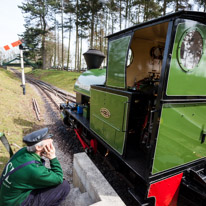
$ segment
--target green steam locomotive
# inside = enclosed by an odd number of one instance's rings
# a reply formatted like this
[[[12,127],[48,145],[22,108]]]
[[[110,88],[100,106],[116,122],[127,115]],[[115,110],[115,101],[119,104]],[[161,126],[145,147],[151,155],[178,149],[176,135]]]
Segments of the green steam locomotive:
[[[180,11],[132,27],[108,36],[108,42],[107,65],[106,69],[99,69],[105,55],[99,51],[90,50],[84,54],[89,69],[81,75],[76,82],[74,88],[76,92],[76,103],[61,104],[62,115],[65,123],[73,127],[82,145],[86,150],[95,152],[102,145],[120,161],[135,177],[134,183],[135,187],[130,192],[136,200],[138,205],[168,206],[181,205],[181,201],[186,205],[196,205],[201,206],[206,205],[206,144],[205,140],[206,134],[206,19],[206,13],[187,11]]]

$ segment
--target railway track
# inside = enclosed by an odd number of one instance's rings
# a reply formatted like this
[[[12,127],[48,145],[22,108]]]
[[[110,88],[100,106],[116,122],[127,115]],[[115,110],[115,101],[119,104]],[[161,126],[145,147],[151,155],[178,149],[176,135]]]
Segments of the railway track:
[[[30,83],[38,87],[51,101],[55,106],[58,110],[59,108],[60,103],[65,102],[76,102],[76,96],[68,92],[58,88],[54,86],[40,80],[35,79],[26,75],[26,82]],[[20,78],[21,78],[21,73],[15,69],[11,68],[9,69],[14,73]]]

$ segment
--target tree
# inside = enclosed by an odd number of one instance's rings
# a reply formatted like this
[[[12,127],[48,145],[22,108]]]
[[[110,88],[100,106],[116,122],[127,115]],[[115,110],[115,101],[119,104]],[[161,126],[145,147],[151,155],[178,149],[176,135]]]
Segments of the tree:
[[[163,15],[166,15],[167,11],[167,8],[171,6],[172,2],[172,0],[158,0],[158,3],[162,3],[162,6],[161,11]]]
[[[78,33],[79,39],[79,43],[78,58],[78,71],[79,69],[79,72],[82,67],[82,55],[83,39],[84,39],[88,38],[89,34],[88,33],[90,23],[89,18],[90,20],[90,7],[87,5],[89,4],[88,0],[80,0],[79,9],[79,18],[78,22],[79,28]]]
[[[156,18],[160,16],[161,15],[160,10],[161,12],[159,4],[153,0],[147,1],[149,0],[144,0],[143,5],[144,8],[144,12],[143,21],[147,21],[153,18]]]
[[[75,69],[80,70],[83,61],[81,60],[84,41],[87,40],[89,47],[99,49],[105,53],[106,53],[107,39],[103,37],[115,32],[117,29],[120,30],[129,26],[155,18],[166,14],[168,7],[173,7],[176,11],[184,8],[191,9],[191,5],[186,0],[109,0],[25,0],[20,7],[24,15],[26,22],[25,27],[26,29],[22,36],[28,48],[26,54],[30,59],[41,62],[44,69],[52,64],[55,66],[64,66],[65,58],[66,55],[67,68],[71,67],[71,54],[75,54],[74,63],[75,61]],[[206,3],[202,0],[197,0],[197,3],[201,9],[206,10]],[[75,38],[75,52],[71,52],[71,43],[73,38]],[[66,37],[68,40],[68,46],[65,51],[64,40]],[[65,35],[66,31],[68,33],[67,38]],[[52,50],[53,56],[51,53]]]
[[[29,29],[27,26],[25,32],[21,35],[20,36],[23,40],[23,42],[26,47],[26,49],[24,53],[24,56],[31,60],[36,61],[34,62],[39,62],[40,65],[42,65],[42,60],[40,52],[40,43],[41,41],[39,33],[42,32],[37,28],[30,27]]]
[[[74,14],[75,18],[74,19],[76,31],[76,35],[75,52],[75,69],[80,70],[81,64],[81,57],[82,39],[88,37],[88,32],[90,20],[90,10],[89,1],[87,0],[77,0],[73,2]],[[71,24],[70,27],[71,29]]]
[[[41,52],[42,64],[42,68],[45,69],[47,68],[46,61],[46,38],[49,31],[48,22],[51,16],[49,12],[50,11],[49,6],[55,1],[49,0],[28,0],[24,2],[23,1],[22,6],[19,6],[19,7],[25,15],[26,25],[25,25],[28,30],[32,31],[31,29],[32,27],[34,31],[35,29],[35,34],[38,36],[40,36],[41,44],[40,50]]]
[[[70,55],[71,51],[70,53],[71,42],[71,38],[72,26],[72,20],[71,15],[70,13],[69,23],[67,27],[69,32],[68,43],[67,58],[67,69],[69,69],[70,57],[71,53]]]
[[[110,32],[111,30],[111,33],[114,33],[115,25],[117,23],[117,19],[118,7],[117,2],[116,2],[113,0],[109,0],[107,4],[106,4],[108,11],[109,16],[108,23],[108,27],[106,32],[104,33],[109,34]],[[106,18],[107,16],[107,11],[106,13]]]
[[[123,5],[123,1],[125,0],[120,0],[116,2],[120,2],[118,3],[119,17],[119,27],[121,31],[122,29],[122,13],[124,8]]]
[[[46,41],[47,55],[47,64],[49,68],[54,64],[54,59],[55,53],[54,51],[56,42],[55,41],[55,35],[53,33],[49,33]]]
[[[76,0],[76,12],[75,10],[76,18],[75,24],[76,28],[76,38],[75,53],[75,69],[80,69],[78,65],[79,61],[79,20],[78,22],[79,16],[79,0]]]
[[[202,8],[204,13],[205,11],[206,13],[206,1],[204,0],[198,0],[196,1],[198,5],[198,8],[202,9],[200,8]]]
[[[177,11],[185,9],[191,9],[192,5],[190,4],[188,0],[174,0],[170,2],[173,2],[175,12],[176,11]]]
[[[129,19],[130,21],[130,14],[132,5],[132,1],[130,0],[126,0],[125,3],[125,28],[129,27],[128,26],[129,21],[128,23]]]
[[[90,48],[93,48],[94,41],[94,37],[95,29],[94,31],[95,23],[95,19],[99,18],[98,17],[98,12],[102,9],[103,5],[99,0],[95,0],[89,1],[87,0],[88,3],[87,3],[89,11],[89,13],[88,13],[90,17],[88,20],[89,20],[90,24],[89,26],[90,30]]]

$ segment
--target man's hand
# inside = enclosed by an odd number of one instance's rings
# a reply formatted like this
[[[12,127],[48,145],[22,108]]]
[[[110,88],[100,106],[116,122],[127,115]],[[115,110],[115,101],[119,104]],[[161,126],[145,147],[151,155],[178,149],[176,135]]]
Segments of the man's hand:
[[[55,158],[56,156],[55,152],[55,148],[52,142],[51,143],[44,145],[44,147],[45,153],[44,151],[43,156],[49,159],[50,160]]]

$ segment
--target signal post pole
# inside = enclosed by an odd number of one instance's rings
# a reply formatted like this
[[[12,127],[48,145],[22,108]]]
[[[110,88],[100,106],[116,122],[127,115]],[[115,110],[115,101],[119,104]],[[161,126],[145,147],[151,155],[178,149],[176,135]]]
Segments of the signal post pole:
[[[21,85],[23,89],[23,95],[25,95],[26,94],[25,81],[24,64],[23,55],[23,46],[21,45],[19,45],[20,53],[21,66],[22,76],[22,85]]]

